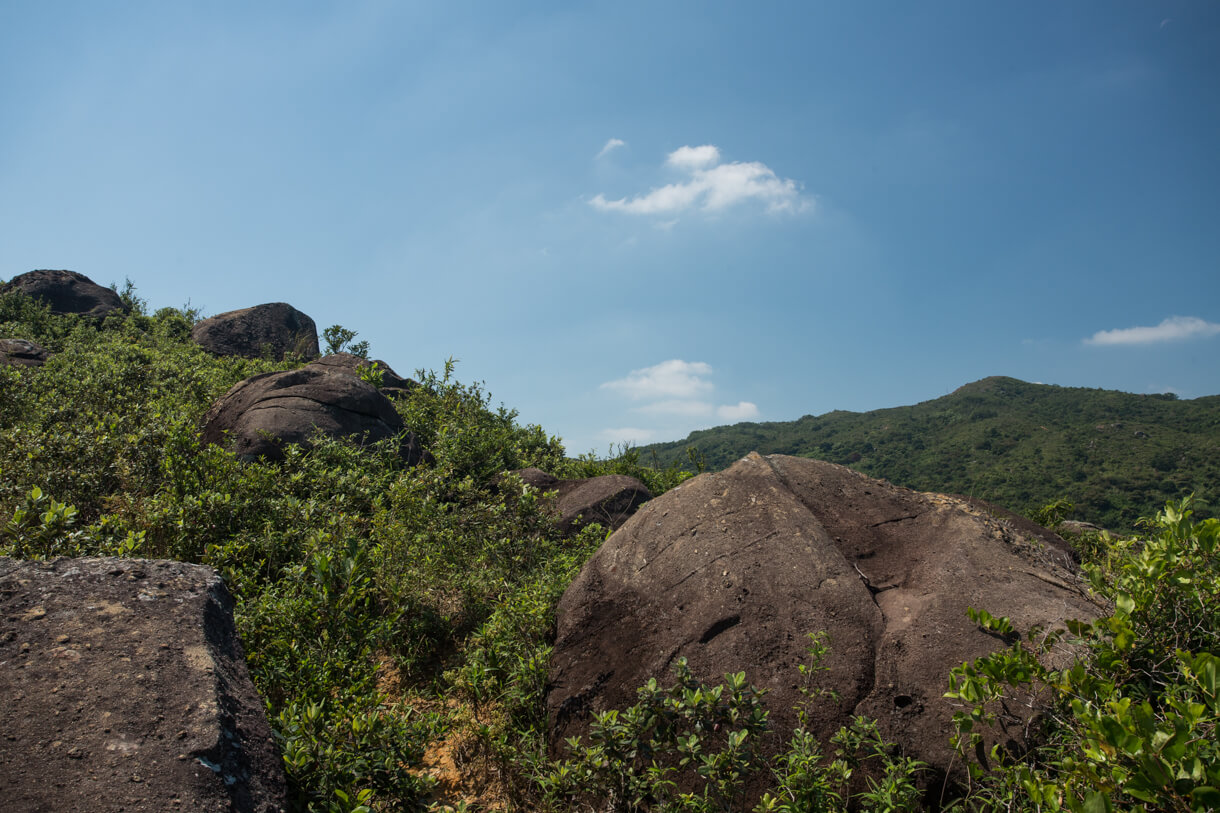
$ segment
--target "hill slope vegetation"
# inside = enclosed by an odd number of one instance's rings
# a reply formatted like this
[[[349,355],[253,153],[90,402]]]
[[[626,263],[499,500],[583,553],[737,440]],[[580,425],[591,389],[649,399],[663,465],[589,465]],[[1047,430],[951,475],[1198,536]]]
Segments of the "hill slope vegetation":
[[[912,405],[860,413],[837,411],[788,422],[744,423],[693,432],[685,440],[639,447],[642,459],[688,464],[688,449],[710,469],[720,470],[751,451],[806,456],[851,466],[866,474],[917,490],[962,493],[1026,512],[1063,498],[1076,505],[1073,517],[1116,530],[1131,530],[1136,520],[1185,495],[1211,493],[1220,476],[1220,395],[1181,401],[1170,395],[1138,395],[1114,391],[1033,384],[1006,377],[993,377],[969,384],[944,397]]]
[[[305,358],[215,358],[188,339],[198,315],[186,308],[149,311],[128,286],[123,308],[101,318],[56,315],[22,295],[0,296],[0,335],[39,343],[52,354],[40,369],[0,367],[0,555],[31,559],[91,555],[163,558],[207,564],[221,573],[236,599],[235,618],[285,766],[293,811],[530,810],[729,811],[744,769],[759,765],[752,743],[768,724],[764,700],[741,673],[704,687],[677,661],[673,686],[644,685],[635,706],[598,717],[588,738],[561,755],[547,752],[545,695],[559,598],[606,535],[596,524],[571,537],[557,529],[537,492],[500,473],[533,465],[565,478],[611,473],[636,475],[658,496],[689,476],[675,468],[642,468],[634,451],[610,461],[567,458],[558,440],[492,403],[481,387],[454,381],[452,364],[428,373],[394,407],[432,457],[425,465],[406,465],[394,438],[366,447],[319,437],[310,448],[288,447],[282,462],[240,461],[229,450],[202,442],[198,426],[207,408],[234,384],[254,374],[299,367]],[[1183,506],[1166,510],[1139,543],[1098,536],[1081,547],[1097,597],[1113,613],[1072,630],[1087,657],[1063,672],[1047,671],[1034,652],[1059,640],[977,610],[970,619],[1012,646],[946,675],[946,687],[961,706],[955,741],[974,778],[967,798],[922,801],[959,810],[1204,810],[1220,808],[1220,520],[1195,523]],[[1029,460],[1028,480],[1090,484],[1100,466],[1113,510],[1132,511],[1153,493],[1119,497],[1129,475],[1179,492],[1215,482],[1216,398],[1187,403],[1109,393],[1071,424],[1050,420],[1072,406],[1013,379],[989,379],[936,402],[861,416],[840,412],[807,421],[826,430],[827,451],[860,466],[886,461],[961,466],[972,491],[981,495],[983,450],[1012,467],[1037,425],[1044,468]],[[915,778],[924,768],[879,739],[876,724],[861,716],[826,743],[795,727],[786,755],[764,766],[776,779],[758,811],[907,810],[920,803]],[[1043,698],[1047,747],[1021,755],[995,752],[978,761],[977,731],[1003,718],[1005,704]],[[822,682],[830,640],[810,629],[809,661],[796,670],[810,703],[837,702]],[[1141,442],[1170,452],[1161,463],[1124,472],[1121,460]],[[680,765],[706,779],[701,793],[684,793],[673,779]],[[937,451],[937,432],[955,440],[961,460]],[[1006,410],[1009,401],[1045,410],[1045,419]],[[878,783],[859,780],[865,761],[876,769]],[[744,427],[756,449],[763,430]],[[1081,446],[1097,456],[1071,456]]]

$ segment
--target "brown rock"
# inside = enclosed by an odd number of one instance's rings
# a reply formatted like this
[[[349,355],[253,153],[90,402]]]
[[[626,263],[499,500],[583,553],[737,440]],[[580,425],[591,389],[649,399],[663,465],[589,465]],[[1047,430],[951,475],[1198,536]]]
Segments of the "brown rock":
[[[115,310],[126,310],[122,300],[115,291],[97,284],[83,274],[66,270],[36,270],[16,276],[0,288],[0,294],[20,292],[49,305],[54,314],[79,314],[94,317],[102,317]]]
[[[242,460],[251,460],[261,457],[276,461],[283,458],[283,445],[290,443],[306,445],[317,430],[331,437],[355,438],[364,443],[372,443],[399,435],[406,428],[392,403],[374,387],[354,376],[317,367],[307,366],[297,370],[257,375],[240,382],[214,404],[205,416],[202,435],[204,442],[228,446]],[[420,462],[424,456],[413,434],[407,433],[400,449],[403,458],[410,466]]]
[[[562,480],[535,467],[510,472],[518,477],[526,484],[542,492],[556,491],[553,505],[557,527],[567,533],[574,533],[584,526],[595,522],[609,529],[618,529],[642,505],[652,498],[652,494],[639,479],[623,475],[605,475],[596,477]]]
[[[221,313],[203,320],[194,326],[190,334],[193,341],[215,355],[257,358],[269,353],[275,359],[281,359],[290,352],[308,358],[316,357],[319,352],[316,325],[310,317],[286,303],[277,302]]]
[[[809,728],[824,741],[858,713],[877,718],[882,735],[944,776],[955,762],[949,743],[953,709],[943,697],[950,669],[1005,645],[968,621],[967,606],[1010,617],[1017,629],[1060,625],[1064,618],[1095,618],[1067,556],[956,498],[901,489],[840,466],[809,459],[752,454],[723,472],[698,476],[645,505],[592,556],[560,602],[547,701],[552,748],[559,753],[565,737],[586,733],[591,712],[633,705],[637,688],[651,677],[668,683],[674,659],[685,656],[697,678],[719,684],[725,673],[742,671],[754,685],[767,688],[772,727],[762,746],[769,755],[782,751],[796,722],[793,707],[803,703],[797,666],[807,658],[808,632],[827,631],[830,649],[819,684],[840,693],[841,702],[821,701],[808,707]]]
[[[51,355],[46,349],[34,342],[21,339],[0,339],[0,366],[4,365],[16,367],[41,367]]]
[[[5,811],[240,811],[267,813],[286,809],[286,791],[281,758],[249,675],[232,619],[232,598],[212,568],[167,561],[92,558],[31,562],[0,558],[0,732],[0,783]]]

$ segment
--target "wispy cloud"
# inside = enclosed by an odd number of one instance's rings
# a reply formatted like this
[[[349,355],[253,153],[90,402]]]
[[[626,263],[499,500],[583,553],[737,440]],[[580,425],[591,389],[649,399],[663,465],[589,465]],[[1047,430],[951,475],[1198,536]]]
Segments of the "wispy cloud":
[[[712,373],[711,365],[701,362],[688,362],[676,359],[662,362],[651,367],[634,370],[625,378],[601,384],[601,388],[621,392],[636,400],[661,398],[689,399],[712,392],[712,384],[704,378]]]
[[[656,433],[652,430],[629,427],[622,428],[611,428],[602,430],[597,434],[603,442],[614,445],[622,444],[637,445],[646,443],[653,439]]]
[[[625,146],[626,142],[617,138],[610,138],[605,144],[595,157],[600,159],[615,149]]]
[[[711,380],[713,369],[708,363],[672,359],[652,366],[631,371],[626,377],[601,384],[601,389],[617,393],[637,403],[627,411],[637,416],[647,416],[654,429],[607,429],[600,434],[603,439],[616,443],[626,442],[641,443],[657,437],[677,437],[686,432],[713,425],[714,421],[737,422],[757,418],[760,413],[758,406],[748,401],[717,406],[714,397],[715,388]],[[626,419],[634,422],[639,417]]]
[[[720,157],[720,150],[713,145],[703,145],[697,147],[683,146],[668,155],[666,165],[684,170],[691,171],[702,169],[719,163]]]
[[[599,193],[589,203],[599,210],[641,215],[671,216],[695,209],[707,212],[718,212],[746,201],[761,202],[769,213],[796,212],[809,208],[811,202],[801,194],[801,186],[797,181],[780,177],[762,162],[736,162],[722,163],[719,149],[713,145],[682,146],[667,156],[666,166],[687,176],[684,180],[653,189],[646,194],[612,200]]]
[[[704,401],[692,400],[667,400],[651,403],[640,407],[636,407],[631,411],[654,415],[669,415],[689,417],[704,417],[713,413],[713,404]]]
[[[1114,345],[1140,345],[1211,337],[1220,333],[1220,325],[1197,317],[1171,316],[1155,326],[1142,326],[1100,331],[1083,340],[1085,344],[1109,346]]]

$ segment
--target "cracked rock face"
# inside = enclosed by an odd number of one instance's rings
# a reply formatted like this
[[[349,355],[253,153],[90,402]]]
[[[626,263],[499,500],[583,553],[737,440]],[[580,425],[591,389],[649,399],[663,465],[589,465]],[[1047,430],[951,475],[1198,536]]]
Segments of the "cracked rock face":
[[[685,656],[697,678],[720,684],[725,673],[743,672],[754,685],[766,688],[771,725],[763,750],[781,752],[796,722],[793,707],[804,702],[798,665],[807,661],[808,632],[827,631],[830,649],[817,685],[839,692],[840,702],[821,700],[808,707],[809,728],[824,741],[859,713],[878,719],[882,735],[945,776],[954,762],[949,742],[953,709],[943,697],[950,669],[1006,645],[968,621],[967,606],[1010,617],[1017,630],[1060,626],[1065,618],[1094,619],[1097,610],[1087,601],[1066,548],[1048,544],[993,516],[976,502],[899,488],[836,465],[802,458],[751,454],[725,471],[697,477],[644,505],[589,561],[560,601],[547,702],[552,748],[561,753],[564,738],[586,733],[592,712],[633,705],[637,688],[652,677],[669,686],[673,660]],[[1012,735],[1020,742],[1020,723]]]
[[[225,445],[244,461],[256,459],[283,460],[283,444],[294,443],[307,445],[317,430],[331,437],[353,437],[364,443],[372,443],[399,435],[406,427],[389,399],[370,384],[348,373],[310,365],[297,370],[256,375],[237,384],[214,404],[204,417],[203,442]],[[399,450],[402,457],[411,466],[425,457],[413,434],[407,433]]]
[[[14,277],[0,288],[0,294],[20,291],[34,299],[47,303],[54,314],[79,314],[101,318],[112,311],[125,309],[120,297],[114,290],[99,285],[83,274],[67,270],[44,270],[31,271]]]
[[[316,326],[312,318],[286,303],[278,302],[265,304],[218,314],[201,321],[191,329],[191,339],[214,355],[258,358],[268,354],[275,359],[281,359],[290,352],[307,358],[316,357],[319,352]]]
[[[131,559],[88,558],[33,562],[0,558],[0,741],[0,808],[15,811],[233,811],[269,813],[286,809],[286,791],[281,758],[250,677],[232,619],[232,599],[212,568],[175,562]]]

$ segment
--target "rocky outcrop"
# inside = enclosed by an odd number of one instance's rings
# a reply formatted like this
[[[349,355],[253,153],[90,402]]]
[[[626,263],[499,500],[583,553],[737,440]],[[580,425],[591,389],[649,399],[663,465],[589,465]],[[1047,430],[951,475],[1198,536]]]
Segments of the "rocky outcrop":
[[[0,339],[0,366],[27,367],[40,367],[46,362],[50,355],[46,349],[34,342],[25,339]]]
[[[0,288],[0,294],[20,292],[48,305],[54,314],[79,314],[94,317],[103,317],[113,311],[125,310],[124,303],[115,291],[97,284],[83,274],[66,270],[36,270],[16,276]]]
[[[237,356],[249,358],[271,357],[280,360],[290,352],[306,358],[316,357],[319,352],[316,325],[310,317],[286,303],[277,302],[221,313],[201,321],[191,329],[191,339],[208,351],[219,356]]]
[[[360,378],[362,372],[376,364],[375,370],[381,377],[380,392],[392,398],[404,396],[419,384],[415,381],[401,377],[383,360],[371,360],[349,353],[334,353],[322,357],[310,363],[308,367],[323,369]]]
[[[266,813],[287,809],[282,761],[249,676],[232,618],[232,599],[212,568],[167,561],[93,558],[32,562],[0,558],[0,731],[0,784],[3,809],[17,811],[236,811]]]
[[[411,466],[425,458],[414,435],[409,433],[392,403],[373,386],[355,376],[318,367],[307,366],[297,370],[257,375],[240,382],[214,404],[205,416],[202,435],[204,442],[227,446],[242,460],[283,459],[283,445],[291,443],[308,445],[315,432],[338,438],[349,438],[366,445],[401,435],[400,455]]]
[[[840,703],[824,701],[808,706],[808,727],[824,741],[856,714],[877,718],[882,735],[944,775],[954,762],[949,742],[953,709],[943,697],[950,669],[1006,645],[968,620],[968,606],[1011,618],[1016,628],[1056,627],[1066,618],[1094,619],[1097,611],[1084,595],[1064,543],[1047,544],[959,498],[908,491],[830,463],[800,458],[751,454],[725,471],[696,477],[647,504],[599,548],[561,599],[547,700],[551,741],[557,752],[565,738],[586,732],[591,712],[633,705],[637,688],[652,677],[669,682],[673,660],[685,656],[697,678],[719,683],[726,672],[744,671],[753,684],[767,688],[772,727],[763,747],[772,753],[782,750],[795,721],[794,707],[803,703],[797,666],[806,660],[809,632],[827,631],[830,649],[819,683],[840,693]],[[1006,734],[1019,744],[1024,736],[1021,720]]]
[[[551,507],[555,517],[556,526],[566,533],[575,533],[585,526],[595,522],[609,529],[618,529],[639,507],[652,498],[652,494],[639,479],[623,475],[605,475],[596,477],[562,480],[535,467],[509,472],[540,492],[556,492]]]

